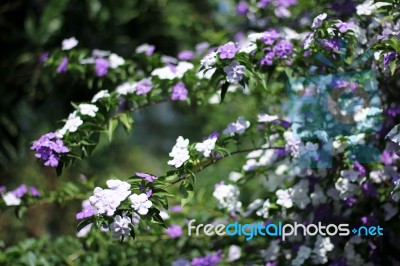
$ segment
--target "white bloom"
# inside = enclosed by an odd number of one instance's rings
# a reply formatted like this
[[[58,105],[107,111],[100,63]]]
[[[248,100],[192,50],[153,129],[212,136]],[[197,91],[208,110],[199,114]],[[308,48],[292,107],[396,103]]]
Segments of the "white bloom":
[[[370,172],[369,175],[370,179],[375,183],[379,184],[390,179],[391,178],[390,175],[387,174],[384,169],[379,169],[381,170],[375,170]]]
[[[323,21],[327,18],[327,14],[325,13],[323,13],[314,18],[311,28],[317,28],[321,26],[322,26]]]
[[[21,201],[21,199],[15,196],[12,192],[8,192],[8,193],[2,195],[2,197],[4,201],[7,206],[16,206],[20,205]]]
[[[146,43],[144,44],[143,44],[137,47],[135,51],[137,53],[145,53],[149,50],[154,48],[155,47]]]
[[[159,214],[160,214],[160,217],[164,220],[166,220],[170,218],[170,215],[166,212],[168,211],[162,210],[161,210]]]
[[[127,198],[130,194],[130,191],[131,185],[128,183],[127,182],[115,179],[111,179],[106,182],[107,186],[112,190],[118,193],[119,196],[121,200],[122,201]]]
[[[107,51],[98,49],[94,49],[92,52],[92,56],[95,57],[106,57],[106,56],[110,55],[110,51]]]
[[[83,123],[82,119],[78,116],[76,115],[77,113],[75,110],[74,112],[70,114],[63,128],[57,131],[57,137],[62,138],[67,131],[72,132],[76,132],[76,131],[80,125],[84,124]]]
[[[105,98],[110,96],[109,92],[106,90],[102,90],[100,91],[95,95],[93,97],[91,102],[94,103],[98,101],[100,99]]]
[[[239,198],[240,192],[237,186],[229,184],[229,185],[222,184],[218,184],[215,189],[213,193],[213,196],[217,199],[218,203],[218,207],[222,209],[225,209],[230,212],[238,210],[241,206],[241,201],[240,203]]]
[[[243,176],[241,173],[232,171],[232,172],[229,173],[229,180],[233,182],[236,182],[240,180]]]
[[[344,251],[343,253],[346,259],[346,264],[350,266],[353,266],[366,265],[361,255],[355,252],[354,245],[349,242],[347,242],[345,246]]]
[[[311,257],[313,261],[314,264],[326,264],[328,261],[327,252],[332,251],[334,247],[332,243],[331,242],[329,237],[322,237],[318,234],[315,244],[314,248],[312,252]]]
[[[347,179],[341,177],[336,181],[335,186],[336,189],[339,193],[339,197],[344,200],[345,200],[354,195],[358,193],[359,189],[359,188],[357,185],[350,183],[351,182]]]
[[[385,138],[388,138],[395,143],[400,144],[400,125],[396,125],[387,135]]]
[[[306,151],[317,151],[319,146],[318,143],[307,142],[304,148],[305,148]]]
[[[385,218],[384,216],[385,221],[387,221],[391,219],[397,214],[399,210],[398,207],[397,207],[392,204],[387,202],[383,206],[385,213]]]
[[[208,139],[207,139],[201,143],[197,143],[195,146],[195,148],[198,152],[202,153],[205,157],[209,157],[212,151],[215,147],[215,146],[217,139],[218,138],[210,138]]]
[[[308,247],[304,245],[300,246],[299,250],[298,250],[296,258],[292,261],[291,265],[294,266],[300,266],[304,264],[305,260],[307,260],[310,256],[312,250]]]
[[[321,187],[321,186],[317,184],[317,185],[314,186],[314,192],[310,194],[310,196],[312,203],[313,206],[317,206],[321,204],[326,203],[327,199],[327,198],[324,193],[324,192]]]
[[[310,199],[308,196],[308,188],[309,184],[308,180],[304,179],[303,179],[293,187],[291,195],[291,200],[301,209],[305,209],[306,206],[310,203]]]
[[[174,67],[170,66],[166,66],[162,68],[158,68],[153,70],[151,74],[153,76],[158,76],[159,79],[166,79],[171,80],[177,78],[182,78],[183,76],[188,70],[193,69],[194,65],[191,63],[183,61],[184,62],[179,62],[177,66]]]
[[[228,253],[228,261],[234,261],[240,259],[241,255],[241,250],[239,246],[235,245],[231,245],[229,248]]]
[[[357,181],[360,175],[360,172],[352,170],[342,170],[340,173],[341,177],[345,178],[351,181],[352,182],[353,182]]]
[[[258,216],[260,216],[264,218],[264,219],[268,218],[269,214],[269,209],[271,205],[269,199],[267,199],[263,204],[262,208],[257,211],[256,214]]]
[[[239,64],[237,61],[233,61],[230,65],[224,67],[223,69],[226,75],[226,80],[230,83],[234,84],[238,84],[238,82],[242,80],[244,73],[245,75],[245,70],[246,70],[244,66]]]
[[[78,40],[74,37],[70,37],[72,38],[64,39],[62,42],[62,50],[69,50],[73,48],[78,44]]]
[[[91,223],[87,225],[80,230],[76,235],[79,239],[80,238],[85,237],[90,231],[93,225],[93,223]]]
[[[117,94],[122,95],[127,95],[127,94],[135,92],[136,88],[136,83],[132,82],[125,82],[117,86],[116,90]]]
[[[241,116],[236,120],[238,121],[228,124],[227,128],[223,131],[223,134],[227,134],[234,135],[235,133],[240,135],[244,133],[246,129],[250,127],[250,122],[246,120],[245,119],[245,118]]]
[[[314,40],[314,33],[311,33],[309,34],[304,38],[303,43],[304,49],[306,49],[310,48],[310,47]]]
[[[368,0],[363,3],[357,6],[356,7],[356,13],[361,16],[363,15],[368,16],[369,16],[379,8],[385,5],[390,5],[390,3],[379,2],[374,4],[374,1],[372,0]]]
[[[131,223],[131,219],[128,217],[117,215],[116,217],[115,215],[114,221],[111,225],[110,223],[110,229],[114,238],[117,238],[129,236],[131,229],[129,226]]]
[[[79,107],[79,112],[84,115],[87,115],[91,117],[95,117],[96,115],[97,110],[98,112],[98,107],[96,105],[90,104],[80,104]]]
[[[140,195],[136,194],[131,195],[129,198],[132,203],[131,207],[141,215],[144,215],[148,213],[148,209],[152,206],[152,202],[148,200],[148,196],[146,194],[142,193]]]
[[[280,189],[276,191],[276,195],[278,199],[277,199],[276,203],[286,208],[290,208],[293,206],[292,195],[292,188],[289,188],[285,190]]]
[[[274,261],[278,259],[280,248],[280,240],[273,240],[269,242],[271,243],[270,244],[267,250],[262,250],[261,252],[261,256],[265,258],[266,261]]]
[[[217,60],[217,52],[212,52],[208,54],[200,61],[200,63],[205,69],[209,69],[213,67],[216,64]]]
[[[257,199],[255,200],[251,203],[249,205],[247,209],[243,215],[245,217],[247,217],[262,206],[263,206],[264,202],[262,199]]]
[[[266,123],[271,122],[278,119],[278,116],[274,115],[264,114],[266,113],[260,113],[262,114],[258,114],[258,122],[262,123]]]
[[[114,53],[112,53],[109,57],[110,67],[114,69],[124,64],[125,64],[125,62],[124,58],[121,57]]]
[[[173,157],[173,159],[169,161],[168,162],[169,165],[173,165],[177,168],[183,165],[190,157],[188,147],[189,143],[189,139],[185,139],[181,136],[179,136],[174,147],[173,147],[171,152],[169,154],[170,157]]]
[[[243,165],[242,169],[246,172],[247,172],[251,171],[255,169],[260,165],[257,161],[258,160],[252,159],[248,159],[250,160],[247,160],[245,165]]]
[[[248,41],[244,43],[239,50],[239,52],[244,52],[248,54],[252,53],[257,47],[256,43]]]
[[[196,76],[200,79],[209,79],[207,80],[211,79],[216,70],[216,68],[212,68],[208,69],[204,69],[200,71],[197,74],[196,72]]]

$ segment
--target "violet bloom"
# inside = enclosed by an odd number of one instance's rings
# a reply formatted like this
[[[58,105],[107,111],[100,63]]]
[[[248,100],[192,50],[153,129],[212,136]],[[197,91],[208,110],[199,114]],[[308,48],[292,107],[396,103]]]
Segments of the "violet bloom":
[[[223,253],[219,251],[219,252],[212,254],[210,254],[204,257],[201,257],[193,258],[191,264],[192,262],[192,266],[214,266],[218,264],[221,260],[222,254]]]
[[[286,152],[284,148],[279,148],[274,150],[274,154],[279,158],[284,157],[286,156]]]
[[[173,206],[172,206],[170,210],[172,214],[173,213],[181,213],[182,211],[182,206],[180,205],[175,205]]]
[[[40,54],[39,57],[39,62],[43,64],[47,61],[49,56],[49,52],[44,52]]]
[[[368,182],[364,182],[366,183],[363,183],[361,187],[363,192],[365,196],[373,198],[377,197],[377,191],[375,187],[370,183]]]
[[[76,214],[76,218],[77,220],[81,220],[87,218],[88,218],[96,214],[96,211],[92,205],[89,204],[85,206],[82,211],[81,211]]]
[[[284,58],[291,55],[292,54],[293,44],[290,42],[285,40],[281,40],[275,45],[274,49],[273,49],[277,57],[282,58]]]
[[[227,76],[226,75],[226,80],[230,83],[234,84],[238,84],[242,79],[245,72],[246,71],[245,66],[241,65],[236,61],[234,61],[229,65],[224,67],[223,69]]]
[[[246,15],[249,9],[248,5],[245,1],[241,1],[237,4],[236,8],[237,14],[242,15]]]
[[[0,193],[5,192],[6,191],[6,187],[3,185],[1,186],[0,187]]]
[[[168,234],[170,238],[178,238],[182,236],[183,234],[183,232],[182,227],[178,225],[173,224],[166,229],[166,233]]]
[[[386,69],[392,60],[393,61],[396,57],[396,52],[389,52],[384,54],[383,65],[384,69]]]
[[[218,52],[220,53],[220,58],[223,59],[230,59],[234,58],[235,55],[238,50],[238,49],[234,43],[232,42],[228,42],[227,44],[223,45],[218,48]]]
[[[262,41],[267,45],[272,45],[275,41],[276,40],[282,36],[274,30],[269,30],[264,32],[263,31],[263,36],[261,37],[261,41]]]
[[[153,86],[151,78],[147,78],[140,80],[136,85],[136,93],[137,95],[146,94],[150,91],[152,90]]]
[[[40,196],[41,194],[37,188],[33,186],[30,186],[29,191],[31,195],[31,196],[36,197]]]
[[[219,133],[218,131],[215,131],[211,133],[207,138],[208,139],[218,138],[220,134]]]
[[[276,266],[278,265],[274,262],[268,262],[264,265],[267,266]]]
[[[36,151],[35,157],[42,159],[45,163],[43,165],[53,167],[57,167],[59,162],[60,158],[59,159],[60,154],[69,152],[69,150],[64,144],[62,140],[57,137],[55,133],[49,133],[40,137],[39,140],[35,141],[32,146],[31,149]]]
[[[260,64],[263,65],[273,65],[273,61],[275,56],[275,53],[273,52],[269,52],[260,60]]]
[[[384,150],[381,156],[381,160],[383,164],[388,165],[392,164],[394,160],[394,153],[386,150]]]
[[[64,57],[61,61],[58,67],[57,68],[56,72],[59,73],[63,73],[67,71],[68,67],[68,58],[66,57]]]
[[[271,2],[271,0],[259,0],[257,4],[257,7],[261,9],[263,9],[267,7]]]
[[[110,65],[109,61],[103,58],[98,58],[96,59],[95,60],[95,71],[97,76],[100,77],[107,75],[108,71],[108,69]]]
[[[27,186],[24,184],[21,185],[17,188],[11,192],[11,193],[15,195],[16,197],[21,198],[28,192]]]
[[[332,262],[329,266],[347,266],[346,259],[344,258],[339,258],[341,259],[337,259],[333,261]]]
[[[185,51],[180,52],[177,57],[178,57],[179,60],[190,60],[194,58],[194,54],[193,52],[189,50],[185,50]]]
[[[376,218],[372,216],[365,216],[361,218],[361,221],[363,225],[370,226],[374,226],[378,224],[378,222]]]
[[[281,7],[285,7],[286,8],[291,6],[297,4],[297,0],[276,0],[275,2],[277,6]]]
[[[349,84],[348,82],[342,79],[338,78],[334,78],[332,81],[331,86],[335,89],[342,88],[346,88]]]
[[[353,29],[355,26],[356,25],[352,22],[347,22],[349,23],[343,22],[338,22],[340,23],[336,23],[335,25],[341,33],[344,33],[348,31],[349,29]]]
[[[179,82],[172,87],[172,92],[171,99],[175,101],[177,100],[184,101],[187,99],[188,90],[186,88],[183,82]]]
[[[366,175],[366,171],[365,167],[358,162],[355,162],[353,166],[353,170],[358,171],[362,176]]]
[[[158,179],[158,178],[152,175],[145,173],[140,172],[136,172],[135,175],[149,182],[153,182]]]
[[[335,51],[339,51],[340,38],[335,37],[334,38],[326,40],[322,40],[321,42],[323,47],[324,46],[327,49]]]

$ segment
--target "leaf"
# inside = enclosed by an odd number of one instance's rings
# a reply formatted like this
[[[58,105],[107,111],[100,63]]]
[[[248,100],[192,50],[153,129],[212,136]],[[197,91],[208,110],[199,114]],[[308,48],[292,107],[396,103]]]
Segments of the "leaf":
[[[108,132],[109,140],[110,142],[112,139],[113,133],[117,127],[118,125],[118,120],[112,119],[109,122],[108,128]]]
[[[92,223],[93,222],[92,219],[86,219],[82,221],[78,224],[77,229],[76,233],[77,231],[77,233],[81,231],[84,227]]]
[[[391,73],[392,77],[393,76],[396,70],[396,66],[397,60],[394,60],[390,62],[389,65]]]
[[[225,82],[221,87],[221,99],[220,103],[222,103],[223,102],[225,97],[228,90],[228,88],[230,84],[229,82]]]
[[[133,125],[134,121],[130,114],[128,113],[123,113],[120,117],[119,115],[119,120],[122,124],[127,132],[128,133],[130,132],[132,128],[132,123]]]
[[[181,206],[183,207],[188,203],[190,202],[194,195],[194,188],[192,184],[188,182],[182,182],[180,186],[180,191],[183,197],[181,200]]]

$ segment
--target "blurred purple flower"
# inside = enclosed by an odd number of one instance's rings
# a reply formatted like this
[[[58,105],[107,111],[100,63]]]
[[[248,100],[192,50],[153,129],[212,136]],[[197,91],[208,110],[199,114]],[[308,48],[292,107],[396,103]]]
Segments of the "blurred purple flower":
[[[189,50],[185,50],[185,51],[180,52],[177,57],[180,60],[190,60],[194,58],[194,54],[193,52]]]
[[[263,36],[261,37],[261,41],[262,41],[267,45],[272,45],[275,41],[276,40],[282,36],[275,30],[271,29],[273,30],[268,30],[264,32],[263,31]]]
[[[184,101],[187,99],[188,90],[186,88],[183,82],[179,82],[173,86],[172,91],[171,99],[175,101],[177,100]]]
[[[139,172],[134,173],[136,174],[136,176],[140,177],[145,180],[149,182],[152,182],[158,179],[158,178],[152,175],[145,173]]]
[[[16,197],[21,198],[28,192],[28,189],[26,185],[24,184],[21,185],[17,188],[10,193],[13,193]]]
[[[48,60],[49,56],[49,52],[44,52],[40,54],[39,57],[39,62],[43,64],[44,63]]]
[[[267,7],[271,2],[271,0],[259,0],[257,3],[257,7],[263,9]]]
[[[95,70],[96,76],[101,77],[107,75],[108,71],[108,69],[110,65],[109,61],[103,58],[98,58],[96,59],[95,60]]]
[[[68,67],[68,58],[66,57],[64,57],[61,61],[58,67],[57,68],[56,72],[58,73],[62,73],[67,71]]]
[[[97,213],[96,212],[96,211],[92,205],[88,204],[83,208],[83,210],[82,211],[77,213],[76,215],[76,219],[79,220],[81,220],[92,216]]]
[[[36,187],[32,186],[30,186],[29,190],[30,194],[34,197],[37,197],[41,195],[41,194]]]
[[[170,211],[172,212],[170,213],[181,213],[182,211],[182,206],[180,205],[174,205],[175,206],[172,206]]]
[[[246,15],[249,9],[248,5],[245,1],[241,1],[237,4],[236,8],[237,14],[242,15]]]
[[[361,187],[363,192],[365,196],[375,198],[373,197],[377,197],[377,191],[375,187],[370,183],[368,182],[364,182],[366,183],[363,183]]]
[[[137,95],[146,94],[150,91],[152,90],[153,86],[151,79],[152,78],[147,78],[140,80],[136,85],[136,93]]]
[[[220,53],[220,58],[223,59],[230,59],[234,58],[235,55],[238,50],[238,49],[234,43],[232,42],[228,42],[227,44],[223,45],[218,48],[218,52]]]
[[[281,58],[285,58],[291,55],[292,54],[293,44],[290,42],[286,40],[281,40],[275,45],[274,49],[273,49],[277,57]]]
[[[384,56],[383,63],[384,69],[386,69],[392,60],[393,61],[396,57],[396,52],[387,52],[389,53],[385,53]]]
[[[260,60],[260,64],[263,65],[271,65],[273,64],[274,56],[275,58],[275,53],[273,52],[269,52]]]
[[[200,257],[194,258],[192,260],[192,266],[214,266],[218,264],[221,260],[222,256],[222,252],[220,251],[216,252],[218,253],[210,254],[204,257]]]
[[[182,236],[183,234],[182,227],[178,225],[173,224],[167,228],[166,231],[166,233],[170,236],[168,237],[174,238],[178,238]]]

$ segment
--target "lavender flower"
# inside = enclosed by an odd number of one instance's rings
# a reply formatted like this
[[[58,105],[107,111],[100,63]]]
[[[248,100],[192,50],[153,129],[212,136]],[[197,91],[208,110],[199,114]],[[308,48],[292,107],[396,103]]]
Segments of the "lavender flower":
[[[16,197],[21,198],[28,192],[28,189],[26,185],[24,184],[21,185],[17,188],[10,193],[13,193]]]
[[[131,219],[128,217],[117,215],[116,217],[115,215],[114,222],[110,225],[110,229],[112,233],[114,238],[117,238],[129,236],[131,229],[129,226],[131,223]]]
[[[85,200],[82,204],[83,210],[79,212],[76,215],[76,219],[79,220],[87,218],[92,216],[96,214],[97,213],[95,209],[91,204],[89,200]]]
[[[136,172],[135,175],[142,178],[143,179],[149,182],[153,182],[158,179],[157,178],[157,177],[154,176],[149,174],[140,172]]]
[[[261,38],[262,41],[267,45],[272,45],[275,41],[276,40],[282,36],[274,30],[269,30],[264,32],[262,37]]]
[[[107,75],[108,71],[108,69],[110,66],[110,62],[107,60],[103,58],[97,58],[95,61],[95,72],[98,77],[101,77]]]
[[[396,52],[389,52],[384,54],[383,65],[384,69],[386,69],[392,60],[393,61],[396,57]]]
[[[263,9],[267,7],[271,2],[271,0],[259,0],[257,4],[257,7],[261,9]]]
[[[140,80],[136,85],[136,93],[137,95],[146,94],[150,91],[152,90],[153,86],[151,78],[147,78]]]
[[[234,58],[235,55],[238,50],[238,49],[234,43],[232,42],[228,42],[227,44],[223,45],[218,48],[218,52],[220,53],[220,58],[223,59],[230,59]]]
[[[1,187],[0,185],[0,193],[2,193],[6,191],[6,187],[2,185]]]
[[[67,71],[68,67],[68,58],[66,57],[64,57],[57,68],[56,72],[59,73],[63,73]]]
[[[171,99],[175,101],[177,100],[184,101],[187,99],[188,90],[186,88],[183,82],[179,82],[172,87],[172,92]]]
[[[39,57],[39,62],[43,64],[48,60],[49,56],[49,52],[44,52],[40,54]]]
[[[155,47],[154,45],[145,44],[141,44],[143,45],[138,46],[135,51],[137,53],[145,53],[146,56],[150,56],[154,53]]]
[[[173,224],[171,226],[166,229],[166,233],[170,236],[168,237],[174,238],[178,238],[182,236],[183,235],[182,226],[177,225]]]
[[[241,81],[246,70],[244,66],[239,64],[237,61],[233,61],[229,66],[225,66],[223,69],[227,76],[226,79],[229,83],[236,84],[238,84],[239,81]]]
[[[36,151],[35,156],[43,160],[45,166],[57,167],[60,159],[60,154],[69,152],[69,149],[64,145],[63,141],[56,137],[56,133],[48,133],[39,138],[39,140],[35,141],[32,146],[31,149]]]
[[[40,196],[41,195],[37,188],[33,186],[30,186],[29,191],[31,195],[31,196],[36,197]]]
[[[263,65],[273,65],[273,61],[275,56],[275,53],[273,52],[269,52],[260,60],[260,64]]]
[[[194,54],[193,52],[189,50],[185,50],[185,51],[180,52],[177,57],[180,60],[190,60],[194,58]]]
[[[236,9],[237,13],[240,15],[246,15],[249,9],[248,5],[245,1],[241,1],[237,4]]]
[[[340,39],[336,37],[334,37],[334,38],[326,40],[322,40],[321,42],[322,46],[330,50],[337,51],[339,51],[339,45]]]
[[[317,28],[322,26],[324,20],[326,19],[327,15],[326,13],[323,13],[314,18],[311,28]]]
[[[219,251],[219,252],[212,254],[210,254],[204,257],[201,257],[193,258],[191,264],[192,262],[192,266],[214,266],[218,264],[221,260],[222,254],[223,253]]]
[[[173,213],[181,213],[182,211],[182,206],[180,205],[176,205],[172,206],[170,211]]]
[[[357,26],[353,23],[355,22],[347,22],[349,23],[343,22],[338,22],[340,23],[336,23],[335,25],[341,33],[345,33],[346,32],[350,29],[353,29]]]
[[[275,54],[278,58],[285,58],[291,55],[292,53],[293,45],[291,42],[284,40],[280,40],[276,45],[273,50],[274,50]]]

